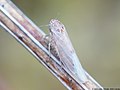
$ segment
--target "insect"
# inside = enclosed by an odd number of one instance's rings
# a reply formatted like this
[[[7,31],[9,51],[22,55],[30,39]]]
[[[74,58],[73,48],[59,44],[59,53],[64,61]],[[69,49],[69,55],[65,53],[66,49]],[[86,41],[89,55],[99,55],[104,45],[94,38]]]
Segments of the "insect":
[[[52,40],[53,40],[55,45],[54,46],[56,47],[58,55],[59,55],[60,60],[65,68],[67,68],[68,72],[69,70],[71,74],[75,76],[78,80],[81,80],[79,81],[83,83],[87,81],[88,81],[88,80],[84,71],[77,56],[70,40],[67,33],[65,28],[63,24],[59,21],[55,19],[53,19],[50,21],[49,28],[50,32]]]

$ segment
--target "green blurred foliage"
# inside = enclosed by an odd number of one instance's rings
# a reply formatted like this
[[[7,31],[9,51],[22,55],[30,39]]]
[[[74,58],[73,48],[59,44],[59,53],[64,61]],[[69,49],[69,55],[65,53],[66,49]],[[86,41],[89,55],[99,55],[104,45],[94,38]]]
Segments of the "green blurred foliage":
[[[84,67],[102,86],[107,87],[119,87],[120,85],[120,77],[119,79],[120,73],[120,19],[120,0],[12,0],[23,12],[39,26],[49,24],[50,19],[55,18],[59,19],[66,27],[67,31],[75,49],[77,54],[81,59],[81,62]],[[52,75],[30,54],[14,39],[7,33],[3,30],[1,28],[0,33],[0,78],[6,82],[6,87],[10,87],[9,88],[8,90],[66,90],[56,78]],[[44,28],[44,27],[41,28],[45,30],[44,31],[48,33],[48,27]]]

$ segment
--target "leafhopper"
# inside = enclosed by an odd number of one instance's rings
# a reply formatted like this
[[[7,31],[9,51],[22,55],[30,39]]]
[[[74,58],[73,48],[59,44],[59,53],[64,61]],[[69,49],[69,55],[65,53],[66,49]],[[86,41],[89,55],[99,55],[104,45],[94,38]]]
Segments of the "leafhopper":
[[[54,43],[54,47],[55,46],[61,62],[64,67],[68,69],[67,70],[79,80],[81,81],[79,82],[85,83],[87,80],[88,82],[88,80],[81,64],[80,61],[77,56],[71,42],[69,38],[66,30],[64,25],[59,21],[55,19],[53,19],[50,21],[49,28],[51,37]]]

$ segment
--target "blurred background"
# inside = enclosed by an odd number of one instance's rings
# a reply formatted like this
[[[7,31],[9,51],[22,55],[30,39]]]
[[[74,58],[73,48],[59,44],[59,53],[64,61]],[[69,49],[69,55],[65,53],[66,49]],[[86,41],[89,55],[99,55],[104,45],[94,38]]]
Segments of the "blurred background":
[[[104,87],[120,87],[120,0],[12,0],[34,23],[39,26],[43,25],[47,25],[51,19],[56,18],[62,22],[66,27],[67,31],[75,49],[77,54],[81,60],[81,62],[83,66],[88,72],[91,76],[95,78],[97,82],[101,84]],[[0,84],[0,90],[66,90],[66,88],[47,70],[38,61],[11,36],[1,28],[0,29]],[[47,34],[48,34],[48,27],[42,27]]]

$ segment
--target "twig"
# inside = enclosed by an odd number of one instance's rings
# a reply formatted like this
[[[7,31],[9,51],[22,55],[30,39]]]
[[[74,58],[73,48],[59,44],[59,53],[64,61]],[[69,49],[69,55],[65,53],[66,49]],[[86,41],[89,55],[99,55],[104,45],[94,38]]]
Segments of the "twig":
[[[45,35],[45,33],[41,30],[29,19],[9,0],[0,0],[0,25],[7,31],[20,43],[30,52],[31,52],[32,55],[36,57],[39,62],[41,63],[55,76],[67,89],[72,90],[89,90],[95,88],[103,88],[89,75],[86,71],[87,78],[88,76],[89,81],[85,83],[81,83],[74,78],[74,76],[70,75],[66,69],[61,67],[61,65],[57,59],[59,59],[58,58],[55,53],[53,49],[51,52],[52,52],[52,55],[49,56],[49,51],[47,50],[48,44],[48,40],[43,38]],[[54,49],[54,47],[51,48]]]

